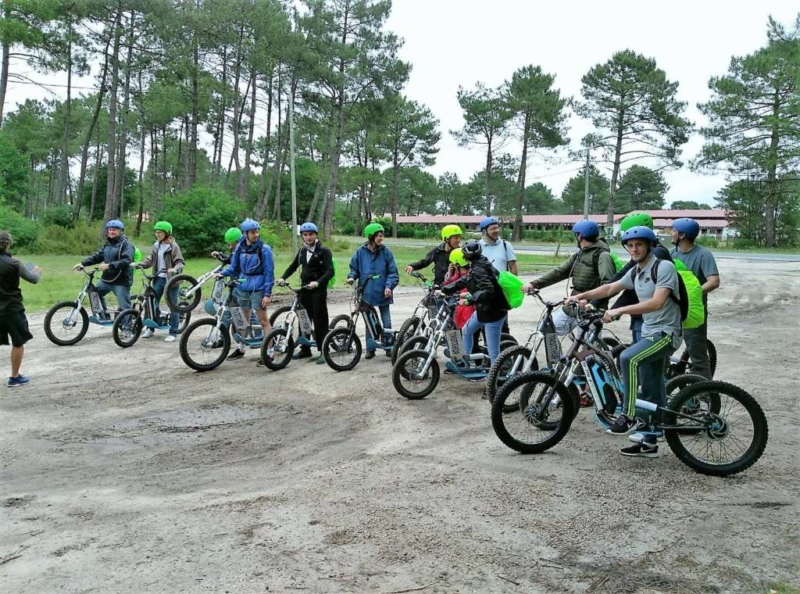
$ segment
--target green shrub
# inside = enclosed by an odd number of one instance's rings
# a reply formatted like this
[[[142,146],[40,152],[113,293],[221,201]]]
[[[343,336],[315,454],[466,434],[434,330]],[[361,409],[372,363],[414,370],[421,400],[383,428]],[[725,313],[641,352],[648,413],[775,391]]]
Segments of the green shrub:
[[[716,248],[719,246],[719,242],[717,238],[713,236],[704,236],[702,235],[696,238],[696,243],[705,247],[712,248]]]
[[[62,204],[60,205],[52,206],[47,209],[41,221],[44,226],[56,226],[66,228],[72,228],[74,225],[74,210],[71,204]]]
[[[0,229],[5,230],[11,233],[14,243],[13,250],[31,251],[36,241],[38,231],[38,227],[37,223],[21,215],[0,203]]]
[[[740,237],[733,239],[732,245],[733,249],[740,249],[744,250],[759,247],[757,243],[750,239]]]
[[[58,225],[50,225],[42,229],[37,238],[32,251],[39,254],[88,254],[96,251],[103,242],[102,222],[89,225],[83,222],[77,222],[74,228],[68,228]]]
[[[176,239],[180,245],[185,256],[189,257],[207,254],[212,249],[222,247],[224,243],[223,236],[227,228],[240,225],[239,211],[242,205],[237,199],[216,188],[203,188],[197,187],[168,198],[163,211],[157,216],[158,220],[166,220],[172,223]]]

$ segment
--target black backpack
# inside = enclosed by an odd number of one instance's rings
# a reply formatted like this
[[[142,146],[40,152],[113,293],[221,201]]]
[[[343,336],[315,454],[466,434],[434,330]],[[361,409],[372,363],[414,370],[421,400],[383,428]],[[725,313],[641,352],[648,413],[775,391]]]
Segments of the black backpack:
[[[689,299],[687,290],[685,284],[681,275],[676,273],[678,279],[679,293],[679,298],[676,298],[673,291],[670,291],[670,298],[679,305],[681,318],[681,322],[685,322],[687,318],[689,309]],[[662,260],[657,258],[651,270],[650,276],[655,288],[658,278],[658,268]],[[631,271],[630,279],[634,286],[638,267],[634,266]]]

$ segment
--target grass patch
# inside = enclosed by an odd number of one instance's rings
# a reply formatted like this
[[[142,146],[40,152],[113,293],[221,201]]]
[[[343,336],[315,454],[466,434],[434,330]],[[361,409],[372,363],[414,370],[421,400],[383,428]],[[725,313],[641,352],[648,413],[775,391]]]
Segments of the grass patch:
[[[774,584],[770,584],[768,588],[765,592],[765,594],[800,594],[800,588],[791,585],[780,583],[776,583]]]
[[[85,276],[71,270],[72,266],[80,261],[85,256],[79,255],[36,255],[17,255],[21,262],[38,264],[43,270],[43,278],[36,286],[21,281],[25,307],[27,311],[32,313],[45,311],[57,302],[74,299],[82,288]],[[519,255],[520,276],[526,277],[561,263],[564,259],[548,256],[528,255]],[[393,250],[400,273],[401,285],[415,286],[416,282],[403,272],[403,268],[410,262],[420,259],[425,253],[425,249],[400,246],[395,246]],[[349,262],[354,248],[348,249],[336,249],[334,253],[337,269],[338,290],[342,290],[349,270]],[[210,258],[196,258],[187,260],[185,272],[196,277],[214,268],[215,261]],[[275,254],[276,277],[284,272],[291,259],[291,252],[282,250]],[[142,273],[136,272],[132,292],[139,292],[142,285]],[[295,283],[299,283],[299,271],[291,279]],[[113,302],[113,295],[109,295],[109,300]]]

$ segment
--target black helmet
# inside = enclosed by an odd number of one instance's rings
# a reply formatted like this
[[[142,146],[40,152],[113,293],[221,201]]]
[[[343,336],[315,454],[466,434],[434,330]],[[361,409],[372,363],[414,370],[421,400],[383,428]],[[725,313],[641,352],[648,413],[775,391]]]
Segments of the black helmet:
[[[465,260],[470,262],[476,260],[481,256],[482,252],[482,247],[479,241],[472,239],[466,242],[462,247],[462,254]]]

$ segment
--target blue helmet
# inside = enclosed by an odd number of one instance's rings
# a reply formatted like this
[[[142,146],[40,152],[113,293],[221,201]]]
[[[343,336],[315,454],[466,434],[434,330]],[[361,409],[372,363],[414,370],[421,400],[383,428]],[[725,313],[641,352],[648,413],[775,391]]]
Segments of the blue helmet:
[[[487,216],[482,219],[479,224],[479,230],[482,232],[490,226],[495,224],[499,224],[499,220],[495,217],[491,216]]]
[[[600,232],[599,227],[596,222],[589,220],[580,220],[572,226],[572,233],[577,236],[578,235],[589,241],[595,241],[599,236]]]
[[[114,228],[124,230],[124,224],[119,220],[113,219],[108,221],[105,225],[105,229]]]
[[[700,235],[701,228],[699,224],[696,220],[689,218],[681,218],[673,221],[672,228],[679,233],[684,233],[687,239],[693,240]]]
[[[309,232],[318,233],[318,228],[314,223],[310,222],[306,222],[301,224],[299,228],[299,233]]]
[[[256,221],[252,219],[248,218],[241,223],[240,228],[243,233],[254,230],[260,230],[260,224]]]
[[[648,242],[652,246],[656,244],[657,240],[656,236],[653,230],[644,226],[638,226],[628,229],[621,237],[621,243],[624,247],[628,241],[634,239],[642,239]]]

